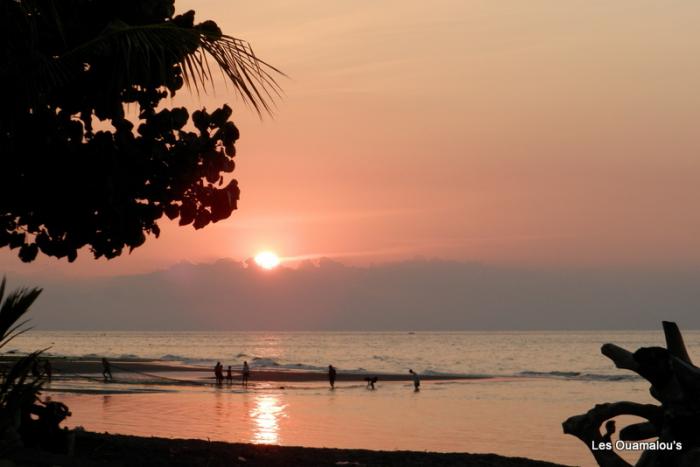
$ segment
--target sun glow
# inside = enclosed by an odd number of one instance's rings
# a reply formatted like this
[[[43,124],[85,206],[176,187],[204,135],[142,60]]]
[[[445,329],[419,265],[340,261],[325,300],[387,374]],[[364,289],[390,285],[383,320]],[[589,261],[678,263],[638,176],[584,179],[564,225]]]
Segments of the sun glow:
[[[274,252],[268,251],[264,251],[257,254],[254,259],[257,265],[265,269],[273,269],[280,264],[280,259]]]
[[[250,410],[249,415],[255,424],[251,442],[257,444],[277,444],[281,440],[279,439],[280,423],[281,419],[287,418],[286,411],[287,405],[281,403],[281,400],[276,395],[262,395],[255,398],[255,406]]]

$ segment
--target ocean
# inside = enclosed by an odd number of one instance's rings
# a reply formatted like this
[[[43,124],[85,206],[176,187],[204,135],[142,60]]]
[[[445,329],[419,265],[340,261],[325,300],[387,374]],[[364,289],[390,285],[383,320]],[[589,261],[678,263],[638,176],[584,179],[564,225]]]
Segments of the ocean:
[[[652,403],[645,380],[618,369],[600,353],[600,346],[609,341],[631,350],[643,346],[664,345],[662,331],[518,332],[105,332],[32,331],[14,340],[4,352],[17,354],[46,347],[49,355],[95,359],[104,356],[114,360],[145,359],[208,369],[217,361],[238,368],[245,359],[252,365],[254,385],[247,389],[235,385],[218,388],[200,383],[210,375],[170,374],[169,379],[145,376],[106,385],[95,375],[66,375],[52,383],[45,394],[67,403],[74,414],[67,425],[115,433],[323,447],[482,452],[541,459],[571,465],[594,466],[591,455],[580,441],[562,433],[561,422],[569,416],[585,412],[597,403],[625,400]],[[342,373],[406,374],[409,368],[423,375],[442,375],[448,379],[423,382],[420,393],[413,392],[410,381],[380,381],[373,392],[361,384],[340,382],[334,392],[322,381],[280,383],[254,380],[258,370],[321,372],[331,363]],[[700,331],[683,332],[692,357],[700,348]],[[633,461],[640,453],[626,452],[624,457]],[[471,377],[467,379],[449,380],[449,376]],[[618,428],[632,419],[619,421]]]

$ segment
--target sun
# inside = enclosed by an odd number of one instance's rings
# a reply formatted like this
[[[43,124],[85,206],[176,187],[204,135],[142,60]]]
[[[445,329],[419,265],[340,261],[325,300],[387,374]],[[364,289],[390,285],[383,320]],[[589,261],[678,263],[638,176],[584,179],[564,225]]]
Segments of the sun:
[[[271,251],[264,251],[257,254],[254,259],[257,265],[264,269],[273,269],[280,264],[280,259],[277,254]]]

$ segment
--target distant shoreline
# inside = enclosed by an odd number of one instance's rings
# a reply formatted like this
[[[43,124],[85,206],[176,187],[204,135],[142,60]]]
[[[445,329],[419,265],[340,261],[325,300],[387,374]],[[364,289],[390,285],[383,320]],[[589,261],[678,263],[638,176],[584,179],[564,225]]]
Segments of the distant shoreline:
[[[71,456],[52,454],[32,449],[19,449],[7,457],[20,465],[35,465],[39,466],[66,465],[83,467],[112,466],[207,466],[211,467],[237,465],[256,467],[319,466],[372,466],[441,467],[445,466],[464,467],[566,467],[559,464],[522,458],[505,457],[493,454],[445,453],[405,451],[374,451],[358,449],[340,449],[293,447],[218,442],[190,439],[173,439],[105,434],[86,432],[76,432],[75,453]]]

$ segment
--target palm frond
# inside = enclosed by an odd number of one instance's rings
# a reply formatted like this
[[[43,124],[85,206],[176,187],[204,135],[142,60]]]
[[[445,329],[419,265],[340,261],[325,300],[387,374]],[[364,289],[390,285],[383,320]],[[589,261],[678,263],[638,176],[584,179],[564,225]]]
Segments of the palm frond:
[[[117,81],[126,82],[139,75],[155,73],[163,78],[171,73],[173,64],[180,67],[185,84],[197,92],[213,87],[214,77],[209,62],[211,58],[246,104],[252,106],[259,114],[263,112],[272,113],[272,102],[281,95],[281,89],[275,78],[276,75],[285,76],[283,72],[257,57],[249,43],[243,40],[213,31],[197,28],[182,27],[172,22],[146,25],[130,25],[120,21],[113,21],[103,32],[93,39],[74,48],[63,55],[62,59],[84,59],[91,56],[110,56],[116,60],[115,70],[121,71],[124,75],[115,77]]]
[[[40,350],[20,358],[12,365],[0,383],[0,407],[2,411],[7,411],[11,412],[29,404],[37,400],[44,382],[44,378],[40,376],[35,376],[31,375],[31,369],[36,363],[44,350]]]
[[[4,277],[0,286],[0,349],[11,340],[22,332],[21,328],[28,322],[26,320],[17,324],[20,319],[29,309],[36,299],[41,293],[43,289],[37,288],[22,288],[9,293],[5,298],[4,294],[6,282]]]
[[[18,324],[8,331],[7,334],[0,343],[0,348],[4,347],[16,338],[33,329],[33,327],[26,327],[26,326],[30,320],[28,319]]]

